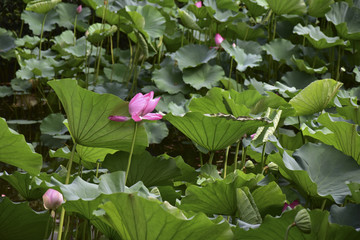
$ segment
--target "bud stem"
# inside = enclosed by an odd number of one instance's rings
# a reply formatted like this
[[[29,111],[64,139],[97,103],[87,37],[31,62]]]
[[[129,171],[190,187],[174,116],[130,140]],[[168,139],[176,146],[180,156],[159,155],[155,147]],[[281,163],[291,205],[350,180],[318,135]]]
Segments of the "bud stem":
[[[285,240],[289,239],[288,238],[289,232],[291,228],[295,226],[295,223],[291,223],[293,224],[290,224],[287,228],[284,239]]]
[[[135,124],[133,136],[132,143],[129,155],[127,168],[125,178],[125,184],[126,186],[127,178],[129,173],[132,157],[133,152],[134,148],[135,142],[137,131],[137,127],[138,123],[136,121]]]

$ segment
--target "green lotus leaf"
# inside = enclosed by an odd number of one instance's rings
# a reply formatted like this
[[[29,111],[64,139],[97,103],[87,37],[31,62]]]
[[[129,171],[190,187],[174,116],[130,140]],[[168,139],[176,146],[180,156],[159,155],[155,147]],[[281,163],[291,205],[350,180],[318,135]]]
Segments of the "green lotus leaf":
[[[91,14],[91,10],[87,7],[83,7],[81,13],[77,13],[76,10],[78,6],[78,5],[70,3],[59,3],[57,6],[56,10],[59,15],[59,20],[58,25],[65,28],[70,29],[74,28],[75,17],[76,19],[76,27],[78,31],[85,32],[87,28],[88,30],[88,19]]]
[[[257,41],[258,38],[266,38],[264,29],[261,28],[257,26],[250,26],[248,23],[244,22],[238,22],[230,25],[227,25],[227,31],[231,31],[231,33],[235,35],[238,39],[242,39],[243,41],[247,41],[251,40],[253,41]],[[243,47],[243,48],[246,52],[245,47]]]
[[[264,118],[257,118],[245,117],[237,119],[213,115],[204,115],[203,113],[195,112],[190,112],[181,117],[172,115],[171,113],[166,115],[165,118],[167,120],[194,142],[210,151],[219,150],[224,149],[232,144],[242,137],[246,133],[253,133],[257,128],[269,124]]]
[[[181,92],[185,94],[189,93],[190,89],[187,87],[182,78],[182,74],[180,70],[174,63],[174,61],[167,59],[169,60],[164,60],[161,64],[161,68],[159,69],[154,70],[152,77],[153,80],[156,86],[161,90],[170,94],[175,94]]]
[[[5,30],[7,29],[1,28],[0,29],[0,53],[5,53],[15,48],[16,47],[15,42],[16,44],[16,40],[13,37],[10,31]]]
[[[337,112],[342,115],[345,119],[349,119],[351,120],[358,125],[360,125],[360,110],[358,105],[353,103],[349,106],[337,107]]]
[[[206,46],[202,45],[198,45],[190,44],[181,48],[176,52],[175,52],[173,56],[174,60],[176,60],[181,71],[185,68],[191,67],[195,67],[203,63],[207,63],[210,60],[216,57],[217,55],[216,49],[210,49]]]
[[[356,161],[360,164],[360,150],[358,146],[360,146],[360,136],[357,132],[357,125],[352,124],[344,121],[336,121],[336,118],[331,117],[329,113],[324,113],[319,117],[317,121],[327,128],[323,130],[312,130],[307,126],[303,124],[302,130],[304,135],[310,136],[323,142],[326,144],[331,145],[345,154],[352,157]]]
[[[23,11],[21,15],[21,19],[26,23],[29,25],[30,30],[32,30],[33,34],[38,35],[42,34],[41,33],[42,24],[45,16],[45,14],[42,14],[34,12],[27,11]],[[51,31],[55,29],[55,24],[59,21],[59,17],[56,11],[55,10],[51,10],[51,11],[47,13],[43,29],[43,32],[46,32]]]
[[[105,68],[103,70],[105,74],[108,79],[113,80],[117,82],[122,83],[126,82],[126,76],[127,78],[130,71],[130,70],[128,66],[124,64],[113,64],[111,67]]]
[[[25,10],[28,11],[30,11],[38,13],[43,14],[47,13],[55,7],[61,0],[33,0],[28,3]]]
[[[280,215],[286,199],[286,197],[279,186],[276,182],[270,182],[270,183],[264,186],[262,186],[256,189],[251,193],[255,203],[262,217],[264,217],[268,214],[273,215],[271,216],[276,216]]]
[[[224,76],[225,75],[224,71],[221,66],[216,65],[212,66],[210,64],[206,63],[205,64],[201,64],[200,66],[192,68],[187,68],[183,70],[183,81],[198,90],[199,90],[204,87],[210,89],[213,87],[218,85],[220,81]]]
[[[244,188],[237,188],[236,191],[237,211],[237,216],[238,214],[240,220],[245,222],[249,224],[260,224],[262,221],[262,219],[258,209],[255,203],[252,195],[247,187],[242,187]]]
[[[291,181],[296,185],[299,192],[304,195],[307,195],[314,198],[326,198],[339,204],[343,202],[346,196],[350,195],[350,190],[346,187],[346,182],[360,182],[360,167],[351,157],[344,155],[341,151],[337,150],[331,146],[323,144],[319,144],[307,143],[293,153],[294,158],[290,157],[287,153],[282,150],[282,158],[280,155],[276,154],[269,155],[268,160],[278,164],[280,172],[283,176]]]
[[[316,48],[321,49],[328,48],[336,46],[345,46],[346,42],[338,37],[327,37],[320,29],[320,27],[315,27],[312,25],[302,26],[301,24],[297,24],[294,28],[293,33],[303,36]]]
[[[145,122],[144,125],[146,131],[148,136],[148,140],[149,144],[160,144],[164,138],[165,138],[169,135],[169,131],[165,123],[166,122],[158,121],[153,121],[151,122]]]
[[[310,16],[317,17],[324,17],[326,13],[330,11],[331,7],[329,6],[332,5],[334,2],[334,0],[308,0],[308,13]]]
[[[0,198],[0,238],[3,239],[19,240],[24,239],[43,239],[45,235],[46,227],[48,221],[50,216],[48,212],[36,212],[32,210],[29,206],[28,202],[16,203],[13,202],[6,197],[4,198]],[[46,237],[49,238],[50,230]]]
[[[186,27],[190,29],[197,30],[199,30],[200,32],[201,29],[196,22],[196,18],[192,17],[192,15],[185,10],[186,11],[180,10],[179,9],[179,14],[182,24]]]
[[[236,69],[240,71],[245,71],[248,67],[250,68],[254,67],[259,66],[261,59],[262,61],[261,55],[250,54],[246,54],[244,50],[241,48],[237,46],[231,46],[225,39],[221,44],[221,45],[224,49],[230,56],[234,58],[237,63],[237,65]]]
[[[13,91],[12,91],[11,87],[5,86],[0,86],[0,98],[9,96],[13,95]]]
[[[8,126],[4,118],[0,118],[0,142],[1,140],[0,149],[0,161],[23,169],[33,175],[37,175],[40,171],[42,166],[42,156],[39,154],[34,152],[34,150],[32,146],[26,143],[24,136],[19,134],[8,127]]]
[[[330,11],[326,13],[326,19],[334,24],[339,35],[343,38],[351,40],[360,40],[360,18],[358,17],[360,14],[360,9],[355,7],[349,7],[348,2],[340,1],[342,2],[337,2],[332,5]]]
[[[277,38],[278,39],[273,40],[269,43],[263,46],[263,48],[266,52],[268,55],[272,56],[273,59],[280,62],[281,61],[285,61],[289,65],[291,58],[295,53],[295,48],[296,46],[292,44],[289,40]]]
[[[168,204],[152,199],[147,199],[131,194],[120,193],[111,198],[109,196],[109,201],[99,205],[100,210],[95,212],[96,216],[116,230],[122,239],[131,239],[135,240],[146,239],[154,239],[165,240],[172,236],[172,239],[185,239],[189,240],[196,239],[233,239],[233,235],[227,222],[223,221],[221,217],[212,221],[201,213],[187,218],[182,211]],[[116,202],[115,201],[123,204],[113,204]]]
[[[67,129],[63,122],[65,120],[64,116],[60,113],[54,113],[49,115],[43,119],[40,125],[40,131],[44,134],[54,135],[61,134],[59,135],[66,133],[67,131]]]
[[[345,225],[353,227],[356,229],[360,225],[360,221],[357,217],[360,213],[360,206],[359,204],[355,204],[349,203],[350,204],[346,204],[346,206],[342,207],[335,205],[335,204],[331,206],[330,211],[330,215],[329,220],[331,223],[335,223],[341,225]]]
[[[311,83],[317,80],[315,76],[304,72],[296,71],[289,71],[282,76],[281,80],[285,82],[287,86],[295,87],[297,89],[302,89],[309,85]]]
[[[217,21],[222,22],[226,22],[231,18],[236,17],[239,13],[238,9],[238,5],[233,1],[229,0],[207,0],[203,1],[204,6],[207,10],[209,15],[217,20]]]
[[[295,108],[297,115],[309,115],[314,113],[319,112],[326,108],[333,99],[336,94],[338,90],[343,84],[332,79],[325,79],[319,80],[313,82],[301,91],[288,102]]]
[[[279,123],[282,112],[282,110],[277,110],[269,108],[265,114],[265,117],[272,120],[273,124],[273,126],[269,126],[265,127],[263,126],[258,128],[256,132],[256,134],[253,139],[255,147],[256,146],[257,146],[264,143],[268,141],[269,137],[270,136],[274,134]]]
[[[302,0],[290,0],[286,1],[278,0],[266,0],[269,6],[269,7],[275,14],[280,15],[288,14],[301,15],[305,14],[307,9],[306,10],[306,5],[304,1]]]
[[[360,204],[360,185],[359,183],[349,182],[351,183],[347,183],[347,185],[349,188],[351,192],[352,197],[351,195],[352,200],[354,200],[356,204]]]
[[[347,226],[343,226],[329,222],[329,212],[316,209],[309,212],[311,220],[311,234],[306,234],[302,232],[297,228],[293,227],[289,232],[289,239],[305,239],[309,240],[314,239],[333,239],[339,240],[348,238],[351,239],[357,239],[360,235],[353,227]],[[296,215],[302,208],[297,206],[294,210],[285,212],[279,217],[266,216],[262,224],[258,228],[246,230],[239,227],[236,228],[234,233],[237,238],[265,240],[276,239],[284,239],[285,233],[289,225],[293,223]]]
[[[325,66],[318,68],[313,68],[309,66],[309,64],[302,59],[298,59],[293,56],[292,59],[294,63],[295,63],[299,70],[305,72],[309,74],[313,74],[317,73],[318,74],[322,74],[326,72],[329,69]]]
[[[109,148],[118,150],[129,151],[133,136],[134,126],[134,121],[120,122],[114,122],[107,119],[111,115],[117,115],[128,116],[128,104],[123,101],[119,98],[110,94],[99,94],[89,91],[78,86],[76,80],[68,79],[49,81],[48,83],[55,91],[63,105],[66,113],[69,125],[69,130],[75,142],[81,145],[91,147]],[[146,133],[143,126],[139,126],[137,133],[135,147],[135,151],[140,151],[148,145]]]
[[[114,25],[110,26],[112,25],[107,24],[95,23],[96,24],[92,24],[88,29],[88,31],[87,40],[94,44],[97,44],[104,40],[107,37],[112,35],[117,31],[117,27]]]
[[[40,38],[36,36],[31,37],[28,35],[27,35],[22,38],[18,38],[15,40],[16,46],[20,47],[24,46],[25,48],[32,49],[36,47],[39,43],[40,42]]]
[[[246,0],[242,1],[244,2],[248,9],[251,16],[255,18],[262,15],[266,12],[269,7],[269,6],[266,0]]]
[[[180,169],[178,168],[174,159],[172,158],[167,158],[164,156],[153,157],[149,152],[145,151],[142,154],[133,154],[130,170],[128,176],[127,183],[128,187],[140,181],[141,181],[148,187],[160,185],[171,185],[171,180],[181,175]],[[104,163],[101,165],[106,168],[111,172],[118,171],[126,171],[128,161],[129,153],[119,151],[113,154],[106,157]]]

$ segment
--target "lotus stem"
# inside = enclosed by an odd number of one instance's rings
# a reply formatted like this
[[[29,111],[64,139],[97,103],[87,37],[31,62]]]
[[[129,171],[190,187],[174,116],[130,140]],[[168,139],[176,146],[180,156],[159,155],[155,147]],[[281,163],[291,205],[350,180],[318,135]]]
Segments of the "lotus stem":
[[[229,150],[231,146],[228,146],[226,149],[225,159],[224,170],[224,180],[226,178],[227,172],[227,166],[228,160]]]
[[[98,173],[101,162],[99,158],[97,161],[96,175],[96,178],[98,178]]]
[[[261,163],[261,169],[263,169],[265,164],[265,156],[266,142],[263,144],[262,152]]]
[[[97,48],[99,48],[97,58],[96,72],[95,76],[94,87],[97,84],[99,72],[101,60],[101,50],[103,42],[103,39],[100,43],[100,46]]]
[[[108,37],[110,38],[111,54],[112,64],[112,68],[111,73],[110,82],[112,82],[113,71],[115,62],[114,60],[113,47],[113,43],[112,36]]]
[[[132,157],[134,148],[135,142],[137,131],[137,127],[138,123],[136,121],[135,123],[133,136],[132,143],[129,156],[127,168],[125,178],[125,185],[126,185],[129,172],[131,164]]]
[[[324,199],[323,204],[322,202],[321,210],[323,211],[324,210],[326,205],[327,199]]]
[[[44,240],[49,238],[47,238],[47,233],[49,229],[50,222],[52,218],[51,215],[51,211],[52,211],[51,209],[48,221],[46,227],[44,236],[43,240],[44,238]]]
[[[54,215],[53,224],[53,228],[51,236],[51,240],[53,240],[54,236],[55,229],[56,219],[56,210],[54,210]]]
[[[237,143],[235,154],[234,161],[234,170],[238,169],[237,168],[237,162],[240,145],[241,141],[240,139]]]
[[[47,13],[46,13],[43,19],[41,30],[40,40],[39,51],[39,55],[38,57],[40,61],[41,58],[41,52],[42,44],[43,32],[45,21],[46,21]]]
[[[75,142],[73,147],[72,150],[70,158],[68,165],[67,174],[65,182],[65,184],[69,184],[70,177],[71,173],[72,164],[76,148],[77,143]],[[65,212],[65,208],[63,206],[62,209],[60,219],[59,227],[58,236],[57,240],[61,240],[62,236],[62,230],[64,223]]]
[[[212,152],[210,153],[209,164],[212,165],[213,160],[214,156],[214,152]]]
[[[241,164],[240,168],[242,169],[245,165],[246,155],[246,149],[242,143],[242,155]]]
[[[75,17],[74,28],[74,40],[73,43],[75,47],[76,44],[76,32],[77,22],[77,18],[78,14],[77,13]]]
[[[290,224],[287,228],[284,239],[285,240],[289,239],[288,238],[289,232],[292,227],[295,226],[295,223],[291,223],[293,224]]]

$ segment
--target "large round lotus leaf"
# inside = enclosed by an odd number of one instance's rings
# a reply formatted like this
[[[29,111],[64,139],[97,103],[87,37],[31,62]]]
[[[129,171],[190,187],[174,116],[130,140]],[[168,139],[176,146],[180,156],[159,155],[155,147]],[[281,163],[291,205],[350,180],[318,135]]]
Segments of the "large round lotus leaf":
[[[234,58],[237,64],[236,69],[240,71],[245,71],[248,67],[250,68],[254,67],[259,66],[260,63],[262,59],[261,55],[255,54],[246,54],[244,50],[241,48],[237,46],[233,46],[229,44],[225,39],[221,44],[221,45],[224,49],[230,56]]]
[[[224,71],[221,67],[217,65],[211,66],[210,64],[206,63],[197,67],[184,69],[183,74],[183,81],[191,86],[196,89],[199,90],[204,87],[210,89],[215,86],[218,86],[220,81],[224,76],[225,75]]]
[[[111,94],[98,94],[82,88],[78,86],[76,80],[68,79],[49,81],[48,83],[55,91],[63,105],[66,113],[69,125],[69,130],[75,142],[81,145],[92,147],[98,147],[115,149],[129,151],[133,136],[135,123],[131,120],[126,122],[115,122],[108,119],[109,115],[114,115],[129,116],[128,108],[128,104],[119,98]],[[137,132],[135,147],[135,151],[140,151],[148,145],[147,136],[144,127],[140,125]]]
[[[88,30],[87,40],[94,44],[96,44],[100,42],[106,38],[106,37],[110,36],[117,31],[117,27],[114,25],[112,26],[108,24],[94,23],[96,24],[91,25]]]
[[[263,49],[268,53],[266,54],[271,55],[274,60],[279,61],[286,61],[289,65],[292,56],[295,52],[295,48],[296,46],[292,44],[289,40],[277,38],[278,39],[275,39],[269,43],[263,46]]]
[[[70,3],[61,3],[57,6],[56,10],[59,15],[59,21],[57,24],[68,29],[72,29],[74,26],[74,22],[76,17],[76,22],[77,30],[79,30],[83,32],[85,32],[88,27],[88,19],[91,14],[91,10],[87,7],[83,7],[81,12],[77,14],[76,8],[77,10],[78,5]]]
[[[325,14],[331,9],[330,5],[334,3],[334,0],[308,0],[308,14],[315,17],[324,17]]]
[[[318,122],[322,124],[326,128],[324,129],[314,130],[305,125],[302,128],[303,134],[314,138],[334,147],[349,156],[352,156],[354,160],[360,164],[360,136],[357,131],[357,125],[353,124],[343,121],[336,121],[337,118],[331,117],[329,113],[324,113],[318,118]]]
[[[264,29],[260,27],[260,25],[251,26],[245,22],[237,22],[236,24],[226,25],[227,28],[226,31],[231,31],[231,32],[236,38],[241,39],[245,41],[251,40],[255,41],[259,38],[263,38],[267,37],[265,35]],[[244,50],[246,51],[245,48],[244,46]]]
[[[268,124],[267,120],[260,118],[242,117],[235,119],[230,116],[204,115],[203,113],[195,112],[190,112],[182,117],[172,115],[171,113],[166,115],[165,118],[167,120],[188,137],[193,141],[210,151],[219,150],[224,149],[232,144],[242,137],[246,133],[253,133],[257,128]]]
[[[32,30],[33,34],[38,35],[42,34],[41,33],[42,25],[45,15],[45,14],[36,13],[36,12],[27,11],[23,11],[21,15],[21,19],[26,23],[29,25],[30,30]],[[43,32],[52,31],[56,26],[55,24],[59,21],[59,17],[56,11],[55,10],[51,10],[51,11],[47,13],[43,29]]]
[[[346,44],[343,40],[338,37],[328,37],[321,31],[319,27],[315,27],[311,25],[303,26],[301,24],[297,24],[294,28],[293,33],[300,35],[305,36],[308,40],[315,48],[322,49],[340,45],[341,46],[345,46]]]
[[[278,15],[289,14],[291,14],[302,15],[306,13],[306,5],[304,1],[305,0],[285,0],[287,1],[281,0],[267,0],[269,7],[272,11]]]
[[[267,0],[243,0],[246,6],[249,11],[250,15],[255,18],[259,16],[260,16],[266,12],[269,7],[267,2],[265,1]]]
[[[206,63],[217,56],[217,52],[216,49],[209,49],[207,46],[203,45],[196,45],[190,44],[181,48],[176,52],[175,52],[173,56],[174,60],[176,60],[181,71],[185,68],[191,67],[195,67],[203,63]]]
[[[349,7],[347,2],[342,1],[334,3],[331,7],[331,9],[326,15],[326,19],[334,24],[339,35],[345,39],[356,40],[360,40],[360,9],[355,7]]]
[[[324,73],[329,69],[325,66],[317,68],[313,68],[309,66],[309,64],[302,59],[298,59],[293,56],[292,59],[294,63],[295,63],[299,70],[305,72],[309,74],[316,74],[314,73],[322,74]]]
[[[234,1],[222,0],[219,1],[215,0],[206,0],[204,1],[203,2],[204,6],[207,10],[210,16],[211,16],[220,22],[226,22],[230,19],[229,18],[237,16],[239,13],[238,9],[238,5]]]
[[[211,220],[203,213],[187,216],[180,210],[167,203],[163,203],[157,200],[144,198],[133,194],[120,193],[108,196],[109,200],[98,206],[101,210],[93,213],[104,222],[114,228],[123,239],[141,240],[146,239],[168,240],[171,235],[171,239],[178,240],[184,239],[191,240],[203,239],[214,240],[219,239],[228,240],[233,239],[233,234],[228,223],[222,220],[222,218]],[[114,204],[117,202],[122,204]]]
[[[11,32],[6,30],[7,29],[1,28],[0,29],[0,53],[4,53],[7,52],[16,47],[15,44],[15,40],[12,36]]]
[[[27,5],[25,10],[34,12],[38,13],[43,14],[48,12],[56,6],[62,0],[34,0],[30,2]]]
[[[0,161],[23,169],[33,175],[39,174],[42,166],[42,156],[34,151],[32,145],[26,143],[24,136],[19,134],[8,127],[4,118],[0,118]]]
[[[29,239],[44,239],[45,231],[47,223],[50,217],[48,212],[36,212],[32,210],[29,206],[28,202],[16,203],[13,202],[7,198],[0,197],[0,239],[16,240]],[[45,236],[46,240],[49,236]]]
[[[326,108],[331,101],[332,101],[338,90],[343,84],[332,79],[325,79],[323,80],[318,80],[313,82],[301,91],[288,102],[295,108],[297,115],[309,115],[314,113],[319,112]]]
[[[316,209],[309,212],[311,221],[311,234],[305,234],[295,227],[291,228],[289,232],[289,239],[293,240],[302,239],[308,240],[319,239],[330,239],[334,240],[351,239],[357,239],[360,237],[360,233],[356,231],[353,227],[340,225],[329,222],[329,212]],[[279,217],[274,217],[267,215],[260,227],[247,230],[237,227],[234,232],[236,239],[250,239],[263,240],[284,239],[285,233],[289,225],[293,223],[297,212],[301,210],[301,207],[296,207],[294,210],[285,212]]]

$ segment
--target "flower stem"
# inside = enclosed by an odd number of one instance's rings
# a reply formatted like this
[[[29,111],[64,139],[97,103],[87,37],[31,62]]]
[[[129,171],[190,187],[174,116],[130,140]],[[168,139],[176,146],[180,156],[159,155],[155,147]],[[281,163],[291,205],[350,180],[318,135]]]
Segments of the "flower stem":
[[[265,156],[266,142],[263,144],[262,152],[261,163],[261,169],[263,169],[265,164]]]
[[[77,143],[75,142],[73,147],[72,150],[70,158],[68,165],[67,174],[65,182],[65,184],[69,184],[69,181],[71,173],[72,164],[76,148]],[[62,207],[59,226],[58,236],[57,240],[61,240],[62,234],[62,230],[64,223],[65,212],[65,208],[63,207]]]
[[[210,153],[209,164],[212,165],[213,160],[214,156],[214,152],[212,152]]]
[[[77,18],[78,14],[76,14],[74,24],[74,37],[73,44],[75,47],[76,43],[76,32],[77,22]]]
[[[241,163],[241,168],[240,166],[241,170],[245,165],[246,155],[246,147],[245,149],[244,145],[242,145],[242,154],[241,158],[242,156]]]
[[[224,170],[224,180],[226,178],[227,172],[227,166],[229,151],[230,147],[229,145],[226,149],[225,159]]]
[[[237,162],[239,150],[240,145],[241,141],[240,139],[237,144],[235,153],[234,162],[234,170],[238,169],[237,168]]]
[[[47,13],[46,13],[43,19],[42,25],[40,38],[39,53],[39,61],[41,58],[41,54],[42,42],[43,34],[44,26],[47,15]]]
[[[48,239],[47,236],[47,235],[49,228],[50,222],[52,218],[51,215],[51,211],[53,210],[50,210],[50,213],[48,221],[46,227],[44,237],[43,239]]]
[[[287,228],[284,239],[285,240],[289,239],[288,238],[289,232],[292,227],[295,226],[295,223],[291,223],[293,224],[290,224]]]
[[[132,157],[133,152],[134,148],[135,142],[137,131],[137,127],[138,123],[136,121],[135,124],[133,136],[132,143],[129,156],[127,168],[125,178],[125,184],[126,186],[127,178],[129,173]]]

